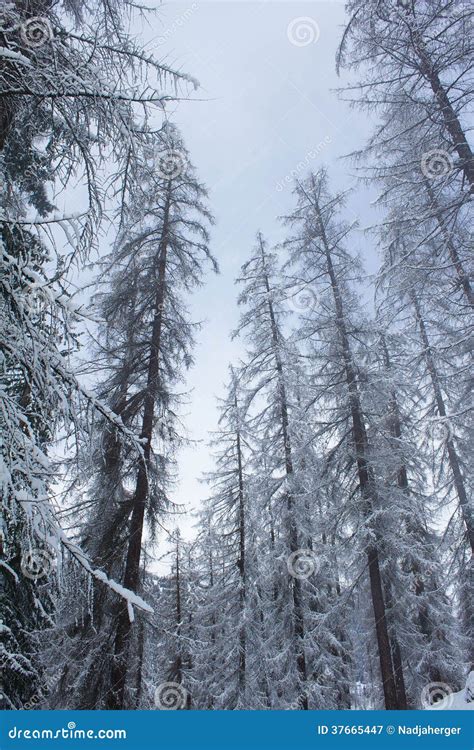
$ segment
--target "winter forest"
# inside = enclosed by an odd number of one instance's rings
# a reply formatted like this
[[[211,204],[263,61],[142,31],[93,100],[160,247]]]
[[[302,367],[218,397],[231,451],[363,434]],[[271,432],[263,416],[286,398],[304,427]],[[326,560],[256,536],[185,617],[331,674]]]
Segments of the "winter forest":
[[[0,0],[0,486],[1,708],[8,710],[74,709],[255,710],[474,708],[474,520],[472,500],[472,208],[474,165],[472,149],[474,10],[469,0],[350,0],[344,2],[150,2],[150,9],[132,0]],[[212,120],[227,107],[227,133]],[[229,32],[225,39],[208,27],[212,18]]]

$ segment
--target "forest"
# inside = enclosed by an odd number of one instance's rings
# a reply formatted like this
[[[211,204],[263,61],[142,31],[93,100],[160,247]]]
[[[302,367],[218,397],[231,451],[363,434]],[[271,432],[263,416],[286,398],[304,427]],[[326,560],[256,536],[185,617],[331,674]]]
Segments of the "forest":
[[[192,297],[218,273],[222,260],[214,245],[214,193],[201,180],[179,124],[180,103],[207,95],[195,79],[190,59],[181,67],[134,33],[136,18],[161,16],[160,4],[150,10],[133,0],[3,0],[0,9],[0,489],[1,708],[5,710],[79,709],[210,710],[430,709],[474,708],[474,515],[472,497],[473,221],[474,156],[470,145],[474,91],[474,7],[466,0],[347,0],[339,41],[327,63],[347,82],[330,95],[371,119],[362,148],[344,156],[347,176],[343,187],[325,163],[324,148],[292,176],[287,213],[275,216],[272,228],[257,224],[235,272],[234,298],[239,324],[226,334],[242,354],[226,364],[227,380],[216,405],[218,417],[204,449],[210,460],[199,477],[201,496],[184,509],[175,491],[183,466],[188,403],[201,397],[186,386],[208,324],[193,317]],[[355,190],[374,190],[378,221],[362,231],[348,205]],[[291,21],[285,42],[310,53],[320,29],[307,16]],[[377,272],[367,273],[365,252],[375,253]],[[219,315],[218,305],[208,298],[209,314]],[[324,14],[325,3],[314,3],[314,16]],[[190,516],[192,533],[180,526]]]

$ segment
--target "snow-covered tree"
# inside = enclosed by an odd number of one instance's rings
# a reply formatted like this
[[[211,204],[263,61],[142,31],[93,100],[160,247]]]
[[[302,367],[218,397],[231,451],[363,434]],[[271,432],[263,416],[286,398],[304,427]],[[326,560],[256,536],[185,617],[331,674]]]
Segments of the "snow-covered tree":
[[[231,368],[230,382],[225,399],[220,404],[221,414],[217,431],[212,437],[211,447],[215,453],[215,470],[206,477],[211,493],[203,512],[198,540],[204,565],[202,573],[203,587],[197,600],[199,633],[196,666],[194,678],[197,685],[201,682],[200,669],[211,660],[214,665],[213,686],[208,686],[213,708],[244,709],[253,704],[255,687],[252,676],[255,669],[255,643],[250,631],[254,626],[250,603],[252,592],[248,579],[251,534],[249,499],[247,486],[245,422],[237,373]]]
[[[90,506],[84,531],[87,546],[97,557],[115,568],[119,580],[125,588],[137,592],[141,589],[141,561],[146,525],[153,541],[157,525],[170,506],[168,492],[173,476],[176,450],[180,443],[177,409],[181,398],[175,390],[192,361],[193,328],[186,306],[186,296],[201,282],[205,263],[217,268],[208,248],[208,226],[213,220],[205,205],[207,191],[197,180],[188,155],[176,129],[168,123],[153,146],[144,149],[134,189],[129,189],[120,233],[109,261],[108,286],[98,300],[103,319],[99,336],[99,360],[103,374],[96,393],[107,401],[109,409],[140,437],[142,452],[139,459],[128,451],[108,424],[100,425],[86,487]],[[127,692],[127,670],[133,658],[131,651],[133,618],[127,602],[118,612],[105,602],[109,617],[102,627],[101,640],[108,645],[100,650],[106,663],[96,679],[109,681],[108,689],[100,692],[107,707],[121,708],[134,702]],[[93,683],[82,663],[80,680],[89,696]]]
[[[140,445],[117,417],[81,385],[69,361],[77,346],[76,329],[83,315],[71,301],[71,270],[75,262],[85,265],[96,240],[109,196],[122,195],[130,184],[130,170],[139,144],[146,142],[157,127],[147,125],[152,110],[160,111],[166,98],[166,79],[185,80],[144,53],[126,30],[129,3],[107,2],[92,5],[76,0],[57,3],[41,0],[25,3],[17,0],[2,4],[0,52],[0,181],[2,186],[1,227],[1,430],[1,489],[7,523],[2,530],[7,561],[5,590],[11,594],[29,564],[34,568],[30,583],[25,583],[25,601],[49,601],[48,586],[36,583],[64,551],[90,575],[93,570],[86,556],[63,534],[51,502],[54,471],[47,454],[51,443],[64,428],[76,437],[90,433],[93,416],[98,414],[140,450]],[[81,196],[74,209],[58,217],[51,195],[74,187]],[[29,632],[35,619],[24,612],[23,630]],[[103,571],[96,572],[103,582],[107,580]],[[16,567],[8,570],[8,559]]]
[[[460,176],[469,192],[474,184],[474,158],[468,139],[468,125],[463,120],[472,101],[472,6],[466,0],[350,0],[346,5],[349,18],[338,53],[338,65],[360,72],[360,79],[348,90],[357,94],[357,101],[364,108],[392,116],[397,114],[408,105],[416,110],[416,118],[404,123],[399,117],[394,130],[409,136],[418,149],[419,159],[430,173],[451,172],[453,181]],[[377,132],[377,140],[393,148],[393,129],[385,135],[381,126]],[[434,141],[432,154],[426,146]]]
[[[306,496],[302,486],[301,463],[296,448],[293,423],[293,406],[295,402],[298,365],[297,350],[287,342],[284,332],[284,311],[275,255],[269,251],[263,236],[259,232],[255,249],[249,261],[244,264],[239,281],[243,286],[238,302],[244,309],[237,333],[246,340],[248,347],[240,378],[246,392],[243,403],[252,436],[256,479],[254,489],[265,521],[258,535],[265,534],[269,557],[261,559],[262,593],[265,597],[263,607],[266,659],[271,666],[269,677],[272,707],[298,706],[307,710],[311,702],[312,683],[310,679],[311,659],[316,647],[313,641],[309,602],[313,593],[313,584],[310,577],[314,556],[309,548],[310,526]],[[308,575],[300,575],[300,567],[305,565],[306,556],[309,567]]]
[[[374,617],[382,684],[386,708],[405,708],[403,697],[397,690],[397,675],[392,659],[389,620],[383,577],[384,561],[381,525],[385,514],[392,515],[372,462],[372,447],[369,442],[367,416],[364,409],[364,375],[357,354],[365,326],[350,282],[357,273],[355,256],[347,249],[352,227],[339,218],[345,196],[329,194],[326,172],[322,171],[296,185],[297,208],[286,220],[294,232],[285,243],[302,284],[306,284],[315,296],[321,293],[322,298],[312,315],[306,315],[299,338],[307,340],[314,353],[314,398],[329,400],[330,417],[327,428],[332,443],[345,453],[349,477],[346,513],[351,515],[357,529],[359,554],[366,557]]]
[[[386,329],[398,330],[403,337],[404,345],[400,359],[405,371],[410,373],[412,412],[413,417],[411,431],[418,455],[423,457],[430,483],[434,486],[437,505],[440,512],[428,514],[445,529],[445,549],[450,569],[456,569],[458,578],[466,584],[455,584],[468,624],[472,617],[471,563],[472,549],[472,503],[470,498],[469,471],[472,424],[472,408],[466,396],[469,390],[469,373],[472,356],[468,339],[467,316],[463,316],[462,323],[453,308],[448,294],[443,294],[440,289],[440,280],[427,274],[422,266],[413,266],[411,262],[411,247],[417,243],[417,236],[405,237],[395,224],[393,230],[383,234],[384,262],[381,273],[380,306],[384,313]],[[466,634],[469,638],[471,626],[467,625]]]
[[[171,561],[171,572],[165,577],[161,577],[149,592],[156,613],[143,624],[145,633],[144,642],[142,672],[145,685],[144,698],[147,694],[148,705],[137,696],[137,707],[163,709],[172,708],[178,710],[194,708],[195,696],[192,681],[193,653],[196,637],[194,624],[195,612],[194,605],[195,597],[194,562],[189,545],[182,540],[180,533],[177,529],[170,537],[170,553],[164,556]]]

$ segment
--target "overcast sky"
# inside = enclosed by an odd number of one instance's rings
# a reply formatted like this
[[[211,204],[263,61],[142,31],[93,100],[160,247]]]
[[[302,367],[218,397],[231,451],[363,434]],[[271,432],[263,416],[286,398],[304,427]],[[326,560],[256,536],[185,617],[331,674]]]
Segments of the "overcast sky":
[[[208,277],[205,287],[194,296],[191,307],[195,320],[204,320],[188,385],[194,391],[185,422],[192,440],[202,441],[201,446],[183,450],[180,456],[180,484],[174,498],[191,509],[197,507],[206,489],[197,479],[211,466],[206,445],[209,431],[217,427],[216,395],[222,395],[228,364],[239,356],[240,346],[228,337],[238,320],[234,279],[251,250],[259,228],[273,243],[283,236],[277,219],[294,205],[289,178],[294,171],[300,176],[324,164],[328,167],[333,187],[340,190],[354,184],[352,164],[340,158],[363,145],[370,128],[366,115],[350,108],[332,91],[345,83],[335,73],[335,56],[345,18],[343,1],[329,0],[318,2],[230,2],[201,0],[197,2],[167,2],[143,31],[154,54],[199,79],[198,101],[181,102],[171,108],[172,120],[180,127],[201,180],[209,187],[211,208],[218,222],[213,230],[212,249],[222,269],[219,277]],[[374,220],[370,203],[374,196],[360,187],[349,201],[349,219],[358,218],[362,228]],[[370,273],[376,269],[376,259],[361,231],[358,245]],[[185,519],[179,524],[188,538],[192,532],[192,521]]]

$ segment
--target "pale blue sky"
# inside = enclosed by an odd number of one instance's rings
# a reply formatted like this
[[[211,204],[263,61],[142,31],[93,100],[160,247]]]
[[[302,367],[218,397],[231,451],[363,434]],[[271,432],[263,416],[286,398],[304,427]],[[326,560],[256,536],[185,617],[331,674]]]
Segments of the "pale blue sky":
[[[195,509],[206,490],[197,480],[210,467],[206,441],[217,420],[215,395],[221,395],[229,362],[239,356],[239,344],[230,342],[229,334],[237,322],[235,275],[250,252],[258,228],[273,242],[283,237],[277,219],[294,204],[286,178],[295,170],[301,175],[324,164],[328,167],[334,189],[348,188],[354,182],[351,164],[340,157],[363,145],[371,126],[366,116],[352,109],[331,90],[342,85],[335,72],[335,56],[345,18],[344,5],[337,0],[316,2],[225,2],[220,1],[162,3],[158,13],[143,30],[153,54],[199,79],[201,87],[194,96],[202,101],[181,102],[172,106],[172,119],[180,126],[200,177],[210,189],[211,207],[218,221],[213,233],[212,248],[221,266],[221,276],[208,279],[205,287],[196,294],[190,305],[195,319],[206,321],[195,353],[196,365],[188,378],[193,397],[185,421],[192,439],[204,442],[198,447],[183,450],[180,457],[181,482],[174,498]],[[372,194],[360,187],[349,202],[350,219],[357,217],[363,227],[373,221]],[[375,271],[376,257],[361,231],[358,244],[369,271]],[[191,522],[186,518],[180,523],[186,536],[191,533]]]

